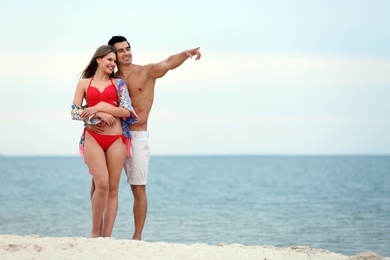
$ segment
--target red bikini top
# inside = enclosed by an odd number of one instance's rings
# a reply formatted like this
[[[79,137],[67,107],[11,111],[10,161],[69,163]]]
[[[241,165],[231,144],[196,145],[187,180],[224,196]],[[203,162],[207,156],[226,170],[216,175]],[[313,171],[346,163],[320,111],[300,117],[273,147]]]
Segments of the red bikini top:
[[[91,86],[91,83],[93,79],[93,77],[92,77],[89,83],[87,91],[87,102],[90,107],[97,105],[100,102],[105,102],[114,106],[118,107],[118,100],[116,87],[112,80],[111,78],[111,84],[104,88],[103,92],[100,92],[100,90],[93,86]]]

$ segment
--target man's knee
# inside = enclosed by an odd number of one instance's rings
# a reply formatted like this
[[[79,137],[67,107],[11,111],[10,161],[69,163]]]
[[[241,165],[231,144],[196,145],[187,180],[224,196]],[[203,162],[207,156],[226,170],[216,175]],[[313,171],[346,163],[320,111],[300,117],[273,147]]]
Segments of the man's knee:
[[[144,185],[131,185],[131,189],[133,194],[135,198],[141,198],[146,196],[146,186]]]

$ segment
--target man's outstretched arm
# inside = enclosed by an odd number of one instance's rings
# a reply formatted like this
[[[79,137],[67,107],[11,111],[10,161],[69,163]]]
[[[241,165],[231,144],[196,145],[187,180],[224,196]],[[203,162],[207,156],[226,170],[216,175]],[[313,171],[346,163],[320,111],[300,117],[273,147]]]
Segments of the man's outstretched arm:
[[[176,54],[173,55],[168,58],[167,59],[160,62],[152,65],[150,72],[150,76],[154,78],[160,78],[164,76],[169,70],[172,70],[180,66],[186,59],[194,57],[192,56],[196,56],[195,60],[199,60],[201,58],[200,47],[196,47],[198,48],[189,49],[180,53]]]

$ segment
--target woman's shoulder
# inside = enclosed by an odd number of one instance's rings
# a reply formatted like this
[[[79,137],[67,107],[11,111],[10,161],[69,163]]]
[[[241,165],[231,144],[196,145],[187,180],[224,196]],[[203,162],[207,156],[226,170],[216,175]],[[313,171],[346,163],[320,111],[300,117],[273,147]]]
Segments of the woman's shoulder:
[[[79,84],[81,84],[86,85],[84,84],[89,84],[90,80],[92,79],[90,78],[83,78],[79,80]]]
[[[77,88],[85,88],[83,89],[87,88],[88,84],[89,86],[90,77],[89,79],[87,78],[84,78],[80,79],[77,85]]]
[[[123,85],[126,85],[125,81],[123,79],[119,78],[113,78],[113,80],[116,86],[119,87]]]
[[[115,77],[113,78],[112,79],[118,82],[121,81],[122,81],[124,80],[118,77]]]

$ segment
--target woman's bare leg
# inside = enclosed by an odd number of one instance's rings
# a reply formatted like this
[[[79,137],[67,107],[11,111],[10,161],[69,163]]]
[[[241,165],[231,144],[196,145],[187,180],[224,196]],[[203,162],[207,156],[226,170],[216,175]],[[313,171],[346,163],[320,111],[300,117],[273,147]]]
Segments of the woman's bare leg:
[[[104,216],[104,222],[103,237],[110,237],[112,233],[117,213],[118,207],[118,195],[120,178],[122,170],[126,155],[126,147],[121,138],[112,144],[106,152],[106,158],[109,175],[109,190],[107,203],[106,210]]]
[[[84,153],[84,157],[89,169],[93,176],[94,183],[95,189],[92,195],[91,201],[92,203],[92,222],[91,237],[100,237],[100,227],[103,215],[107,202],[109,187],[108,169],[107,169],[105,153],[96,140],[87,133],[86,132],[85,140]]]
[[[95,186],[93,178],[92,179],[91,189],[90,192],[91,202],[92,204],[92,200],[93,194],[95,190]],[[99,236],[103,236],[103,219],[102,217],[100,227]]]

